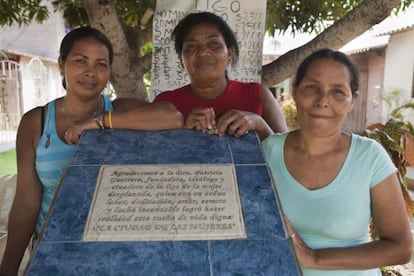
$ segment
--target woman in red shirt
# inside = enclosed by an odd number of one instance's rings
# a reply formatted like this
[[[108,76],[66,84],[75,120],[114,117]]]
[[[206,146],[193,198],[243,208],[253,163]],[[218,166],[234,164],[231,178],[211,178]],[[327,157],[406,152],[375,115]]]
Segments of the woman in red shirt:
[[[220,17],[208,12],[190,14],[181,20],[171,34],[175,42],[175,49],[183,66],[189,74],[191,83],[172,91],[164,92],[156,96],[155,101],[164,101],[172,103],[183,114],[186,128],[200,130],[221,135],[227,134],[239,137],[250,131],[257,131],[261,139],[265,139],[270,133],[287,131],[286,122],[280,108],[269,89],[258,83],[247,83],[231,80],[227,76],[226,70],[229,64],[235,64],[238,58],[239,50],[236,37],[231,29],[224,20]]]

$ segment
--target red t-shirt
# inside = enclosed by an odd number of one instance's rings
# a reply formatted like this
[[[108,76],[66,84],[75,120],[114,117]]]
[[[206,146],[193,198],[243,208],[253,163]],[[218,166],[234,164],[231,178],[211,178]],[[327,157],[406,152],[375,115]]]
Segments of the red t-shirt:
[[[157,95],[154,101],[161,102],[171,102],[182,114],[186,118],[193,109],[200,107],[213,107],[216,115],[218,116],[232,109],[252,112],[262,116],[263,110],[261,99],[261,85],[258,83],[248,83],[231,80],[229,80],[226,90],[218,97],[212,100],[201,100],[193,96],[190,91],[190,84],[171,91],[167,91]]]

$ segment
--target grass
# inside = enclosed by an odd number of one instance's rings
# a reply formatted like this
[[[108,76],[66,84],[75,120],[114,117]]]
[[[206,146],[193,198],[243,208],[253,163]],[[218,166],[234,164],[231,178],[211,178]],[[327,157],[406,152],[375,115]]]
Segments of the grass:
[[[16,153],[15,149],[13,149],[8,151],[2,152],[0,154],[0,175],[17,174],[17,170]]]

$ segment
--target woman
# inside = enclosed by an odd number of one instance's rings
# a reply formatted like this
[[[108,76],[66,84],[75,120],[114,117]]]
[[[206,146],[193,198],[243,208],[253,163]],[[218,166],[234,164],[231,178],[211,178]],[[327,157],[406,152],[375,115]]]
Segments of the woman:
[[[285,216],[297,258],[305,276],[312,275],[381,275],[380,267],[409,262],[411,256],[412,240],[405,207],[395,168],[391,160],[382,146],[373,140],[343,131],[342,126],[347,113],[351,111],[357,94],[359,77],[356,67],[344,53],[323,48],[307,57],[298,68],[292,94],[296,104],[300,125],[299,129],[288,133],[271,135],[263,143],[263,150],[271,170]],[[370,240],[369,225],[371,220],[380,238],[375,241]]]
[[[273,132],[282,132],[287,130],[287,126],[280,108],[269,90],[257,83],[244,83],[228,79],[226,72],[228,65],[237,63],[239,50],[236,38],[233,32],[224,20],[220,17],[208,12],[188,14],[175,28],[172,33],[172,37],[175,41],[175,49],[182,64],[190,76],[191,83],[175,90],[161,93],[154,100],[158,102],[166,101],[174,104],[184,117],[186,128],[212,132],[222,135],[225,133],[239,137],[251,130],[256,130],[262,140]]]
[[[73,144],[77,142],[82,131],[86,129],[108,126],[119,128],[126,128],[147,130],[177,128],[182,127],[182,116],[171,104],[151,104],[132,99],[118,99],[113,102],[101,93],[109,81],[113,53],[110,41],[100,31],[87,27],[74,29],[64,37],[60,49],[59,66],[67,94],[63,97],[52,101],[45,106],[35,108],[24,115],[20,124],[17,135],[17,164],[18,168],[16,193],[9,217],[8,232],[8,241],[0,269],[0,275],[16,275],[24,252],[32,236],[36,237],[43,225],[44,219],[48,211],[58,183],[66,166],[75,149]]]

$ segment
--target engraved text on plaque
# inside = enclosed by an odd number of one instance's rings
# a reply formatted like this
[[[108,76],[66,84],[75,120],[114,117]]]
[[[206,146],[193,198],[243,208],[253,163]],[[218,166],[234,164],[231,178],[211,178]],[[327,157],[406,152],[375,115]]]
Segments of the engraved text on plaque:
[[[170,165],[128,165],[102,166],[100,172],[84,233],[84,241],[113,241],[136,240],[201,240],[246,238],[234,165],[227,164],[213,165],[208,164],[186,165]]]

